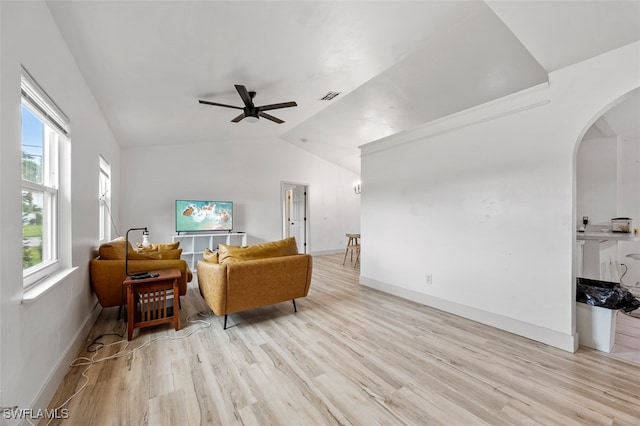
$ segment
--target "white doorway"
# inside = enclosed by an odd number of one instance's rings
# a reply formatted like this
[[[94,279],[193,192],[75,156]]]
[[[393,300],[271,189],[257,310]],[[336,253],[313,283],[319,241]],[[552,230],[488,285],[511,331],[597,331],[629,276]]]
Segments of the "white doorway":
[[[283,216],[283,238],[295,237],[298,247],[299,253],[308,253],[308,248],[307,240],[309,223],[307,212],[308,204],[307,200],[308,194],[308,185],[286,182],[282,182],[281,187],[282,208]]]

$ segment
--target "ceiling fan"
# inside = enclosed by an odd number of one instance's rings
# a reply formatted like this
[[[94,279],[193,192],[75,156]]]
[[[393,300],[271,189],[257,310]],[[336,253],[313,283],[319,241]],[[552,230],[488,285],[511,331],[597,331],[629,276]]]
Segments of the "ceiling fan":
[[[242,107],[212,102],[204,100],[199,100],[199,103],[209,105],[218,106],[242,110],[244,112],[230,121],[236,123],[246,118],[250,121],[257,121],[261,117],[279,124],[285,123],[284,121],[278,118],[264,112],[270,110],[298,106],[295,101],[259,106],[255,106],[253,102],[256,92],[252,91],[248,91],[244,85],[234,85],[245,105],[246,106]]]

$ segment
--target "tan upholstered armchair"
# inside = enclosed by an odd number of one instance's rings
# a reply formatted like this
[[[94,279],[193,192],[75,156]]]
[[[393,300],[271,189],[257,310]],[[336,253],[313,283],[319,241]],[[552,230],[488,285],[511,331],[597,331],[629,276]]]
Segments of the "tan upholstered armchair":
[[[105,244],[101,245],[98,251],[99,256],[90,261],[90,277],[91,285],[102,307],[110,307],[126,305],[126,292],[123,288],[123,282],[126,278],[125,269],[125,238],[120,238]],[[130,244],[128,267],[130,273],[158,270],[173,268],[180,269],[181,277],[179,281],[179,295],[185,295],[187,291],[187,283],[192,280],[192,274],[186,262],[180,259],[181,250],[175,245],[157,245],[150,251],[139,253]]]
[[[228,314],[286,301],[293,301],[294,311],[297,311],[295,299],[307,296],[310,287],[312,271],[312,257],[307,254],[298,254],[294,237],[289,239],[246,247],[230,246],[219,244],[217,253],[206,251],[204,260],[197,261],[197,277],[201,295],[216,315],[225,315],[224,328],[226,328]]]

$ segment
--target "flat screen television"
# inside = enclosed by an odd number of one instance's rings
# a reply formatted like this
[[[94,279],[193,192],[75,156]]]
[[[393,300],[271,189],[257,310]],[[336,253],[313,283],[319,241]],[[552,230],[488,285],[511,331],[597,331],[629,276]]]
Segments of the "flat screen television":
[[[227,201],[212,201],[190,200],[176,200],[175,205],[176,233],[185,232],[229,231],[233,230],[233,202]]]

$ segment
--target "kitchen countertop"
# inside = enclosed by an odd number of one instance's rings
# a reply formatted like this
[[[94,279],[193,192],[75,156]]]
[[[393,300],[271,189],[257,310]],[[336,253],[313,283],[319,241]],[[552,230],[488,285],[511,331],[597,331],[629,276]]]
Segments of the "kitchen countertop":
[[[636,241],[640,240],[640,234],[630,233],[607,232],[595,231],[587,231],[583,232],[576,232],[576,240],[595,240],[604,241],[608,240],[623,241]]]

